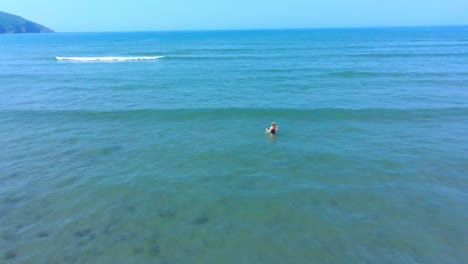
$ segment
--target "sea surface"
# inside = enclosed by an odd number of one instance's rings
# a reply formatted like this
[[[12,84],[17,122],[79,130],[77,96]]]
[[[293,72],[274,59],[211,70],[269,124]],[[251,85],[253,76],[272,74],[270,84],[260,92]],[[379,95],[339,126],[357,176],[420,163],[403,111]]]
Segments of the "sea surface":
[[[340,29],[162,32],[94,33],[68,33],[25,35],[0,35],[0,263],[268,263],[468,263],[468,27],[420,27]],[[264,132],[273,120],[281,128],[275,136]]]

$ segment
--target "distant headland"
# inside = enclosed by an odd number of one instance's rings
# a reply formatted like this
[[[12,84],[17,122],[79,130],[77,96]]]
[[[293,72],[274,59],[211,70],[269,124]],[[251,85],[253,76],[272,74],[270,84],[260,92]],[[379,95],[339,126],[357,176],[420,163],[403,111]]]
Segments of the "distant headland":
[[[25,19],[19,16],[3,12],[0,11],[0,34],[4,34],[27,33],[50,33],[54,32],[53,30],[41,25]]]

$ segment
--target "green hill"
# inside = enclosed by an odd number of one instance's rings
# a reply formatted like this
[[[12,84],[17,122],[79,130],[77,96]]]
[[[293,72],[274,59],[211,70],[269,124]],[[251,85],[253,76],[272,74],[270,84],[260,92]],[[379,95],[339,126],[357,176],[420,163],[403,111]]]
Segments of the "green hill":
[[[3,12],[0,11],[0,34],[24,33],[49,33],[54,31],[48,28],[18,16]]]

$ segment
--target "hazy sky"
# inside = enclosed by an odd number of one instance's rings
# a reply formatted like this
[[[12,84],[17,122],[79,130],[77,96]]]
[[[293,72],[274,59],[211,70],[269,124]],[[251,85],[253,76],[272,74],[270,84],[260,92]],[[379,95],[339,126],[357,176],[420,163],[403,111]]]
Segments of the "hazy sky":
[[[13,13],[61,32],[80,31],[109,31],[207,29],[289,28],[330,27],[393,26],[436,25],[468,25],[468,0],[390,0],[386,1],[372,0],[190,0],[50,0],[0,0],[0,11]]]

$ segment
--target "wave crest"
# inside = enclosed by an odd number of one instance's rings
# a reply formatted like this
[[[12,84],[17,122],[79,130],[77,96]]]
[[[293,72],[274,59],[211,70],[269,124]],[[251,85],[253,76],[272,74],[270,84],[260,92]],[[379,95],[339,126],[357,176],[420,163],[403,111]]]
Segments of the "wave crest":
[[[218,118],[222,119],[243,118],[251,118],[258,120],[266,117],[287,120],[293,120],[295,119],[318,122],[328,122],[340,120],[367,122],[409,121],[434,120],[454,121],[465,120],[468,115],[468,107],[452,107],[450,108],[431,108],[403,109],[381,108],[348,109],[340,108],[291,109],[285,108],[267,109],[269,108],[215,108],[193,109],[188,108],[182,109],[142,109],[100,110],[0,110],[0,117],[7,115],[11,115],[15,116],[19,115],[50,116],[62,115],[68,117],[111,118],[146,118],[162,120],[193,120],[197,118]]]
[[[120,57],[110,56],[108,57],[54,57],[59,61],[68,61],[89,62],[118,62],[129,61],[148,60],[155,60],[165,57],[163,56],[142,56]]]

